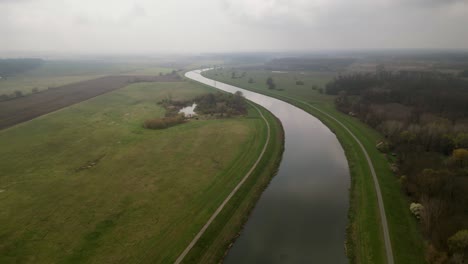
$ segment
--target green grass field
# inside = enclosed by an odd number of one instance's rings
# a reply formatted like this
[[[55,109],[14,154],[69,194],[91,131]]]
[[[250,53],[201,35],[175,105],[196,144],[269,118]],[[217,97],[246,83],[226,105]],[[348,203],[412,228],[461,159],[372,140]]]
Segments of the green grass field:
[[[163,109],[155,103],[169,96],[175,99],[188,99],[213,90],[201,85],[185,82],[169,83],[141,83],[132,85],[49,114],[19,125],[0,131],[0,169],[0,263],[169,263],[175,260],[214,211],[255,161],[265,142],[265,123],[254,109],[250,107],[248,116],[221,120],[196,120],[164,130],[147,130],[142,128],[142,120],[163,115]],[[209,263],[218,262],[233,237],[239,230],[255,200],[269,181],[277,167],[282,151],[282,129],[278,121],[267,111],[263,110],[271,124],[273,139],[265,157],[249,180],[219,216],[190,254],[186,261]]]
[[[153,75],[157,76],[157,75],[170,73],[174,70],[173,68],[159,67],[144,67],[137,69],[126,72],[123,74],[134,75]]]
[[[374,130],[358,120],[335,110],[333,102],[333,97],[322,94],[311,88],[315,85],[319,88],[323,88],[326,82],[334,76],[330,73],[314,72],[300,72],[282,73],[260,70],[250,71],[242,78],[232,79],[233,68],[227,67],[222,70],[204,72],[204,76],[281,99],[297,106],[317,117],[335,132],[345,150],[351,172],[352,182],[347,246],[348,254],[352,263],[386,263],[383,238],[378,210],[377,200],[370,171],[364,155],[355,141],[338,123],[316,110],[311,105],[331,115],[346,125],[361,141],[370,155],[378,176],[387,215],[395,263],[424,263],[424,247],[418,224],[409,211],[409,204],[401,189],[397,179],[390,170],[387,158],[375,148],[376,143],[380,141],[382,136]],[[284,90],[268,90],[266,80],[269,76],[273,77],[277,89]],[[296,85],[296,80],[304,81],[304,85]],[[248,83],[249,78],[253,79],[255,83]],[[238,76],[244,71],[237,70]]]
[[[172,71],[172,68],[159,67],[154,65],[141,63],[126,63],[104,62],[82,61],[45,61],[42,65],[37,68],[30,71],[6,78],[0,79],[0,94],[11,95],[16,91],[20,91],[25,95],[30,94],[34,88],[41,91],[51,88],[55,88],[64,85],[109,75],[118,75],[122,74],[135,75],[159,75],[159,73],[167,73]]]

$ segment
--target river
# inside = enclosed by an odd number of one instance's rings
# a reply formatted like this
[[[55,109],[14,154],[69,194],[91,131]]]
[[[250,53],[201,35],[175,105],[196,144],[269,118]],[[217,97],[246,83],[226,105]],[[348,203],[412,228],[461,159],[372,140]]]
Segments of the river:
[[[320,121],[306,112],[290,104],[277,99],[203,77],[200,70],[186,72],[186,77],[221,90],[233,93],[240,90],[246,98],[264,107],[274,114],[282,123],[285,134],[285,149],[278,173],[272,180],[261,196],[237,240],[224,259],[224,263],[348,263],[347,258],[344,252],[345,233],[349,200],[350,175],[345,154],[335,135]]]

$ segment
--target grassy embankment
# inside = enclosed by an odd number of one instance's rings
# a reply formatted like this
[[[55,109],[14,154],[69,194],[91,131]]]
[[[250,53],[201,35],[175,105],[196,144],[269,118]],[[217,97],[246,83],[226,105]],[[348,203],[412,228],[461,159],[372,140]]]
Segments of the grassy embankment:
[[[42,65],[35,69],[10,77],[0,79],[0,94],[10,95],[19,90],[24,95],[31,94],[33,89],[40,91],[86,80],[89,80],[108,75],[117,75],[121,74],[136,75],[159,75],[159,73],[168,73],[174,69],[155,66],[150,66],[140,63],[124,63],[104,62],[82,61],[45,61]]]
[[[155,103],[169,95],[176,100],[184,100],[213,90],[200,85],[183,82],[169,83],[141,83],[132,85],[1,131],[0,169],[0,263],[135,263],[166,263],[174,261],[227,195],[254,163],[265,142],[265,123],[254,109],[250,107],[248,116],[228,119],[193,121],[163,130],[148,130],[141,126],[145,119],[163,115],[164,110]],[[219,259],[234,234],[238,231],[248,209],[272,176],[281,153],[281,125],[265,110],[276,136],[262,164],[225,211],[219,216],[190,259],[206,258]]]
[[[315,107],[331,115],[347,126],[360,140],[369,154],[376,170],[386,210],[395,263],[424,263],[424,247],[418,224],[409,211],[409,204],[401,190],[398,180],[390,170],[388,159],[374,147],[383,138],[380,134],[358,120],[336,110],[333,103],[333,97],[321,94],[316,90],[312,89],[313,84],[322,89],[325,84],[333,75],[329,73],[298,72],[288,73],[273,73],[269,71],[248,71],[245,77],[232,79],[232,69],[225,69],[221,70],[205,72],[204,76],[277,98],[297,106],[317,117],[335,132],[345,150],[349,165],[352,179],[347,248],[350,259],[355,263],[386,263],[384,244],[376,195],[370,170],[364,155],[356,141],[337,122],[312,107]],[[269,90],[265,82],[269,75],[273,77],[277,90]],[[304,85],[296,85],[296,80],[304,81]],[[249,78],[253,79],[254,83],[248,83]],[[237,76],[241,75],[242,71],[238,70]]]

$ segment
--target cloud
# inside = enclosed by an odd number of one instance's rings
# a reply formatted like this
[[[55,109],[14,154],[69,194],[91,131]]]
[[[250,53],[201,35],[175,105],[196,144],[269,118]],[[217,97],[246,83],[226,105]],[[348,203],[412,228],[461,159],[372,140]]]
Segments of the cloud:
[[[205,0],[195,1],[173,0],[21,0],[0,0],[0,52],[8,50],[36,50],[94,52],[193,52],[268,50],[293,50],[367,48],[468,48],[468,32],[464,25],[468,24],[468,0],[245,0]]]
[[[261,25],[277,25],[286,23],[299,24],[307,24],[312,23],[332,8],[342,1],[332,0],[328,1],[322,0],[267,0],[223,0],[223,7],[226,13],[239,21],[244,21],[250,23],[257,23]]]
[[[414,5],[422,7],[429,7],[427,8],[434,7],[439,7],[448,6],[456,4],[460,4],[465,3],[465,5],[468,1],[466,0],[412,0],[408,1],[400,1],[401,4],[404,3],[412,5]]]

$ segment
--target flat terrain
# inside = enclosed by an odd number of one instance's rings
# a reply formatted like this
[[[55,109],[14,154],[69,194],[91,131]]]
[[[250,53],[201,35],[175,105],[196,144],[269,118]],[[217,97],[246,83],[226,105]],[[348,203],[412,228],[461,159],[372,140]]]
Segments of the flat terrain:
[[[250,108],[248,116],[217,120],[196,120],[163,130],[149,130],[142,128],[142,122],[146,119],[163,115],[164,110],[155,103],[168,97],[178,100],[188,99],[213,90],[197,84],[186,82],[156,82],[134,84],[1,131],[0,169],[0,263],[172,263],[255,161],[265,142],[265,123],[254,109]],[[262,190],[268,183],[281,157],[281,126],[267,111],[261,110],[273,124],[274,144],[269,145],[267,155],[249,180],[222,212],[189,255],[187,260],[215,263],[221,258]]]
[[[357,120],[336,110],[333,103],[333,97],[319,93],[319,89],[324,87],[325,83],[333,77],[333,73],[327,72],[275,72],[260,70],[248,70],[243,78],[232,78],[232,72],[235,71],[237,76],[241,75],[244,70],[227,68],[222,70],[205,72],[204,75],[210,78],[275,97],[295,105],[310,113],[320,119],[335,132],[346,153],[352,176],[350,223],[348,230],[347,250],[352,262],[357,263],[386,263],[385,251],[376,195],[371,174],[364,155],[359,146],[351,136],[336,122],[315,109],[315,107],[329,114],[344,124],[358,137],[369,154],[376,171],[379,181],[387,216],[395,263],[424,263],[423,241],[416,222],[408,210],[409,204],[405,197],[401,192],[400,184],[389,168],[389,161],[375,148],[375,144],[381,140],[382,136],[374,130]],[[267,89],[266,79],[271,76],[276,84],[276,90]],[[296,85],[297,80],[303,81],[305,85]],[[255,83],[247,82],[251,77]]]
[[[78,61],[56,60],[58,61],[45,61],[42,65],[35,69],[12,76],[3,76],[0,80],[0,95],[10,95],[17,91],[21,91],[24,95],[32,93],[33,88],[38,91],[42,91],[77,82],[94,79],[101,77],[112,75],[159,75],[159,73],[168,73],[172,71],[172,68],[161,67],[148,62],[128,62],[96,61],[89,60]]]
[[[178,75],[165,75],[163,76],[113,76],[103,77],[95,79],[66,85],[35,94],[0,102],[0,129],[8,127],[34,118],[62,108],[91,98],[110,91],[121,88],[128,85],[133,82],[140,81],[178,81]]]

